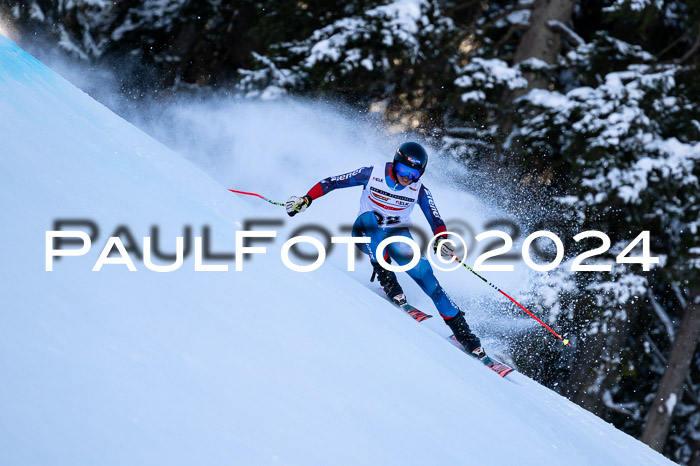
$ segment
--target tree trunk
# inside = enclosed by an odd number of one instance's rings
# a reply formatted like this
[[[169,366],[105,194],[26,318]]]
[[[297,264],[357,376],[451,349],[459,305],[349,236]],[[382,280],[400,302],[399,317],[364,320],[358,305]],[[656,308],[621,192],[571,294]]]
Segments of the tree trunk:
[[[624,308],[627,315],[626,321],[615,319],[600,322],[601,326],[605,323],[611,330],[607,333],[603,333],[601,329],[594,335],[587,336],[586,348],[582,349],[568,383],[571,388],[567,394],[570,400],[598,416],[604,419],[607,408],[602,399],[604,391],[610,388],[612,382],[617,376],[620,369],[619,364],[610,363],[618,358],[639,314],[640,304],[635,301],[626,303]]]
[[[523,35],[513,57],[513,62],[517,63],[532,57],[540,59],[549,64],[554,64],[560,50],[562,41],[560,33],[549,27],[546,23],[551,20],[558,21],[566,25],[570,21],[574,6],[577,0],[536,0],[533,9],[530,19],[530,26]],[[547,88],[547,81],[539,76],[528,76],[532,88]]]
[[[671,347],[670,353],[666,368],[650,410],[646,424],[640,440],[650,446],[657,451],[662,452],[664,447],[671,423],[674,405],[680,400],[683,388],[697,345],[700,334],[700,304],[698,295],[693,293],[690,302]]]

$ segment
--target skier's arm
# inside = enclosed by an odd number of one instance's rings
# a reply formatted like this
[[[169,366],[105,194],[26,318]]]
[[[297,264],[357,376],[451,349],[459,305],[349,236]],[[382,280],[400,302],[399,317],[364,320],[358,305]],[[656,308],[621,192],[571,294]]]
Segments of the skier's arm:
[[[437,236],[433,244],[433,251],[441,256],[446,260],[452,260],[454,251],[454,244],[451,240],[445,241],[448,235],[440,234],[447,231],[445,224],[440,215],[435,205],[432,195],[428,189],[422,186],[419,194],[418,201],[420,206],[429,222],[435,236]]]
[[[373,168],[371,167],[364,167],[342,175],[325,178],[315,185],[308,191],[307,196],[314,200],[336,189],[358,186],[366,186]]]
[[[288,215],[292,216],[304,211],[307,207],[311,205],[312,201],[326,194],[335,189],[357,186],[366,186],[372,171],[372,166],[361,168],[352,172],[337,176],[326,178],[322,180],[311,188],[306,195],[300,197],[292,196],[285,204]]]
[[[440,215],[435,205],[432,195],[428,189],[422,186],[418,197],[419,204],[429,222],[433,232],[437,237],[433,244],[433,251],[437,254],[441,255],[445,260],[451,260],[454,251],[454,247],[452,241],[444,241],[448,235],[439,235],[447,231],[445,224]]]
[[[429,223],[434,235],[437,235],[446,231],[447,231],[445,224],[438,211],[431,193],[425,186],[421,186],[418,197],[418,203],[425,216]]]

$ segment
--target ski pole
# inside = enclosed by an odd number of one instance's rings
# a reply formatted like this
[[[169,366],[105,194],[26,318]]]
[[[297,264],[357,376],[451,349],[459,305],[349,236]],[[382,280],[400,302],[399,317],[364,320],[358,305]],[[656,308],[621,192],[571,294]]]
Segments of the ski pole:
[[[272,204],[280,206],[286,206],[284,205],[286,204],[273,201],[259,194],[241,191],[234,190],[232,189],[227,189],[230,191],[234,193],[244,194],[247,195],[256,196]]]
[[[522,309],[540,324],[548,330],[558,338],[565,346],[570,346],[569,340],[563,338],[556,332],[548,326],[527,309],[510,296],[503,291],[495,285],[483,277],[457,257],[452,254],[451,253],[451,257],[456,260],[462,265],[490,286],[495,289],[503,295]]]

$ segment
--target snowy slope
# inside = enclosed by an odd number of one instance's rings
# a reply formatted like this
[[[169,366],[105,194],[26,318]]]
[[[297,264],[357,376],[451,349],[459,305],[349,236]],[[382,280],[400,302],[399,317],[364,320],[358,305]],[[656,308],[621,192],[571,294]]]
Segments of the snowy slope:
[[[281,240],[269,246],[268,253],[245,263],[244,271],[194,272],[194,259],[189,255],[180,271],[153,273],[137,260],[135,273],[120,265],[106,265],[100,273],[91,270],[109,233],[126,224],[138,241],[156,224],[161,231],[161,249],[172,252],[176,236],[189,224],[199,236],[203,225],[211,227],[214,251],[233,251],[238,222],[261,215],[281,216],[281,211],[231,195],[221,183],[109,111],[0,36],[0,180],[5,227],[0,230],[0,374],[0,464],[419,464],[669,464],[668,460],[632,438],[520,374],[501,379],[371,293],[358,273],[347,273],[336,258],[313,274],[289,272],[277,256]],[[57,260],[53,272],[44,271],[45,233],[57,218],[90,218],[100,226],[100,234],[88,255]],[[319,203],[316,215],[333,209],[331,202]],[[346,203],[345,193],[334,200]]]

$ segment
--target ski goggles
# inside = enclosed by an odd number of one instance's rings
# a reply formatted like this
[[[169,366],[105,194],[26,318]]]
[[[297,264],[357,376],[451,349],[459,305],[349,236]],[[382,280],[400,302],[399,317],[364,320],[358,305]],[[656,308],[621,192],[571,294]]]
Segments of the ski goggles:
[[[397,162],[395,165],[396,172],[399,176],[403,177],[407,177],[413,181],[417,180],[421,175],[421,170],[409,167],[401,163]]]

